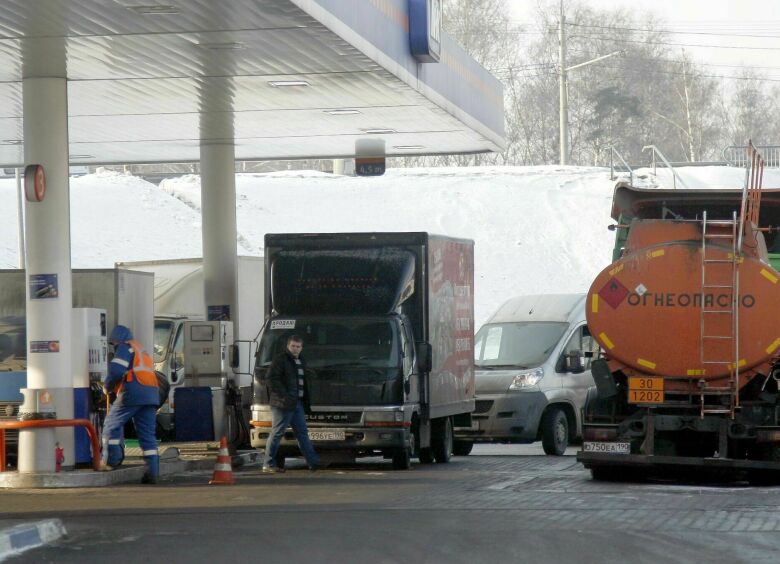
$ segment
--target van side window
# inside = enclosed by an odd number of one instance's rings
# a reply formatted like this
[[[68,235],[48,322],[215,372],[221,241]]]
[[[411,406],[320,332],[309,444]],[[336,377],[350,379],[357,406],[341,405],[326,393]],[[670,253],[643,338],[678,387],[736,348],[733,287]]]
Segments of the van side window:
[[[593,338],[590,333],[587,326],[584,325],[575,330],[565,347],[563,352],[564,356],[568,355],[575,351],[580,351],[583,364],[585,370],[589,370],[593,359],[598,358],[599,350],[598,344]],[[592,353],[590,356],[585,353]]]

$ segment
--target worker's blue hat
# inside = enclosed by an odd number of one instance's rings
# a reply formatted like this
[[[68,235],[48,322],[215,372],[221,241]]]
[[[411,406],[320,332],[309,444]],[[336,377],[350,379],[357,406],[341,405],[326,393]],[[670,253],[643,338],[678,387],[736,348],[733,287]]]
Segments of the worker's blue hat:
[[[109,337],[109,343],[120,343],[128,341],[133,339],[133,335],[130,329],[125,326],[120,324],[114,327]]]

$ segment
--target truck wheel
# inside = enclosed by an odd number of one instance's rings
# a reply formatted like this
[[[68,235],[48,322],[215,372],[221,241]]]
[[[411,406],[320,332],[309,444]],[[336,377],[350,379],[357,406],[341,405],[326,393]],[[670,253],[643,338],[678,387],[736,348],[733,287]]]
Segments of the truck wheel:
[[[411,467],[411,462],[412,454],[416,448],[414,447],[415,441],[414,434],[410,432],[409,445],[405,448],[399,448],[394,450],[392,457],[393,468],[397,470],[409,470]]]
[[[471,452],[473,447],[473,443],[468,441],[459,441],[455,440],[453,444],[453,454],[456,456],[468,456]]]
[[[544,414],[541,424],[542,428],[542,440],[544,452],[548,455],[554,455],[558,456],[563,455],[568,445],[568,439],[569,435],[568,422],[565,412],[559,408],[553,407]]]
[[[453,452],[453,434],[451,420],[448,416],[434,421],[432,443],[432,449],[434,458],[437,463],[449,463]]]

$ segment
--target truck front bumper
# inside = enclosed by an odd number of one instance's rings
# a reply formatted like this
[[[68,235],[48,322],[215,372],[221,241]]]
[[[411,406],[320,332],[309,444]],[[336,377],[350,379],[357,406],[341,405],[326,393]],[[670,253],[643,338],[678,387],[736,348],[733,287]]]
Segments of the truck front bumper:
[[[315,450],[347,450],[356,452],[379,451],[405,447],[408,443],[409,428],[399,427],[317,427],[309,426],[309,435]],[[251,447],[265,449],[270,431],[270,427],[253,427],[250,433]],[[283,437],[280,444],[280,454],[289,455],[299,452],[297,441],[292,430],[288,428]],[[319,431],[331,431],[344,434],[344,440],[318,440],[317,435]]]

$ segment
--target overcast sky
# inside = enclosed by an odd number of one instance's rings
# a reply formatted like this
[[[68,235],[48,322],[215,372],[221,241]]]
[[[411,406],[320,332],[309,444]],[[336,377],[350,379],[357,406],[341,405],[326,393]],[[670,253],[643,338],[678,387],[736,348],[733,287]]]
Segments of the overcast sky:
[[[608,10],[616,8],[626,8],[636,14],[637,24],[641,24],[644,14],[653,13],[668,23],[667,30],[677,32],[697,32],[693,34],[674,33],[669,36],[669,42],[686,44],[685,48],[697,61],[725,65],[742,65],[774,67],[761,72],[780,79],[780,19],[776,17],[777,0],[576,0],[597,9]],[[514,18],[520,23],[528,21],[539,0],[507,0]],[[712,71],[722,75],[733,74],[740,69],[725,67],[713,67]],[[743,47],[739,49],[719,48],[715,46]],[[708,47],[694,47],[690,45],[704,45]],[[761,37],[744,37],[750,35]]]

